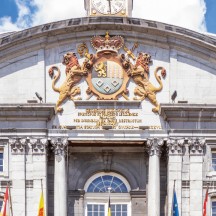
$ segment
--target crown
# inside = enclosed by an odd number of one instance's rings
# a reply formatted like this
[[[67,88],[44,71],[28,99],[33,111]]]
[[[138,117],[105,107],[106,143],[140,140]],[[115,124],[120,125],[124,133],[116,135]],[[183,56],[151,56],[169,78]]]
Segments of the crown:
[[[95,36],[91,39],[91,43],[94,49],[96,49],[97,54],[98,53],[105,52],[111,53],[110,52],[118,53],[118,50],[124,45],[124,41],[123,37],[119,36],[116,36],[110,37],[109,32],[106,32],[106,33],[105,37],[99,36]]]

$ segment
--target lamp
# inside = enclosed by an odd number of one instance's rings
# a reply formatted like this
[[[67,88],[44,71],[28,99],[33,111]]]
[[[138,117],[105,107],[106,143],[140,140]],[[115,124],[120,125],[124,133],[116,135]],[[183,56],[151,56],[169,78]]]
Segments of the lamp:
[[[38,92],[35,92],[35,94],[40,101],[41,104],[43,101],[43,99]]]
[[[175,102],[175,100],[177,96],[177,91],[175,90],[171,96],[172,102]]]

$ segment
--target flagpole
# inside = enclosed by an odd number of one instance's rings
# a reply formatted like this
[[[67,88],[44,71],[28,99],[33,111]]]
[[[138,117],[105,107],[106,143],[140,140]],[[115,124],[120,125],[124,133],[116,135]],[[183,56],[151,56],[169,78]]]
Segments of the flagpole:
[[[9,198],[10,202],[9,200],[10,204],[10,206],[11,216],[13,216],[13,212],[12,203],[11,191],[10,186],[10,181],[8,181],[9,197],[11,198]]]
[[[43,193],[43,179],[39,179],[41,180],[41,185],[42,195]]]

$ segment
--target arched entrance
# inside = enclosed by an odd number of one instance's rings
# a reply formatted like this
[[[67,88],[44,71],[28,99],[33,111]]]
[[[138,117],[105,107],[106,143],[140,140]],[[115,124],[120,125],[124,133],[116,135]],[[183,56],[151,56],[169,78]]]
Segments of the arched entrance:
[[[110,203],[112,216],[131,216],[131,199],[129,193],[131,189],[129,184],[127,180],[122,176],[116,173],[111,172],[109,173],[101,172],[94,175],[88,179],[86,183],[84,188],[85,192],[85,216],[108,216],[108,204],[110,198]]]

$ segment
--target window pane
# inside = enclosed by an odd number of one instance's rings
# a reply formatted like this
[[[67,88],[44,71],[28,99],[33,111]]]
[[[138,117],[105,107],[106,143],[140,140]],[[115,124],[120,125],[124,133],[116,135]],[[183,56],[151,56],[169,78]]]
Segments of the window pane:
[[[0,153],[0,159],[3,159],[3,153]]]
[[[87,192],[100,192],[105,193],[103,192],[108,192],[108,188],[111,187],[111,192],[122,193],[127,193],[128,191],[126,186],[121,179],[118,178],[114,176],[110,175],[106,175],[98,177],[92,181],[88,187]]]
[[[105,216],[105,212],[104,209],[105,209],[104,205],[98,204],[88,204],[87,207],[87,216]]]
[[[212,216],[216,216],[216,201],[213,201],[212,204]]]
[[[212,167],[215,171],[216,169],[216,153],[212,153]]]

